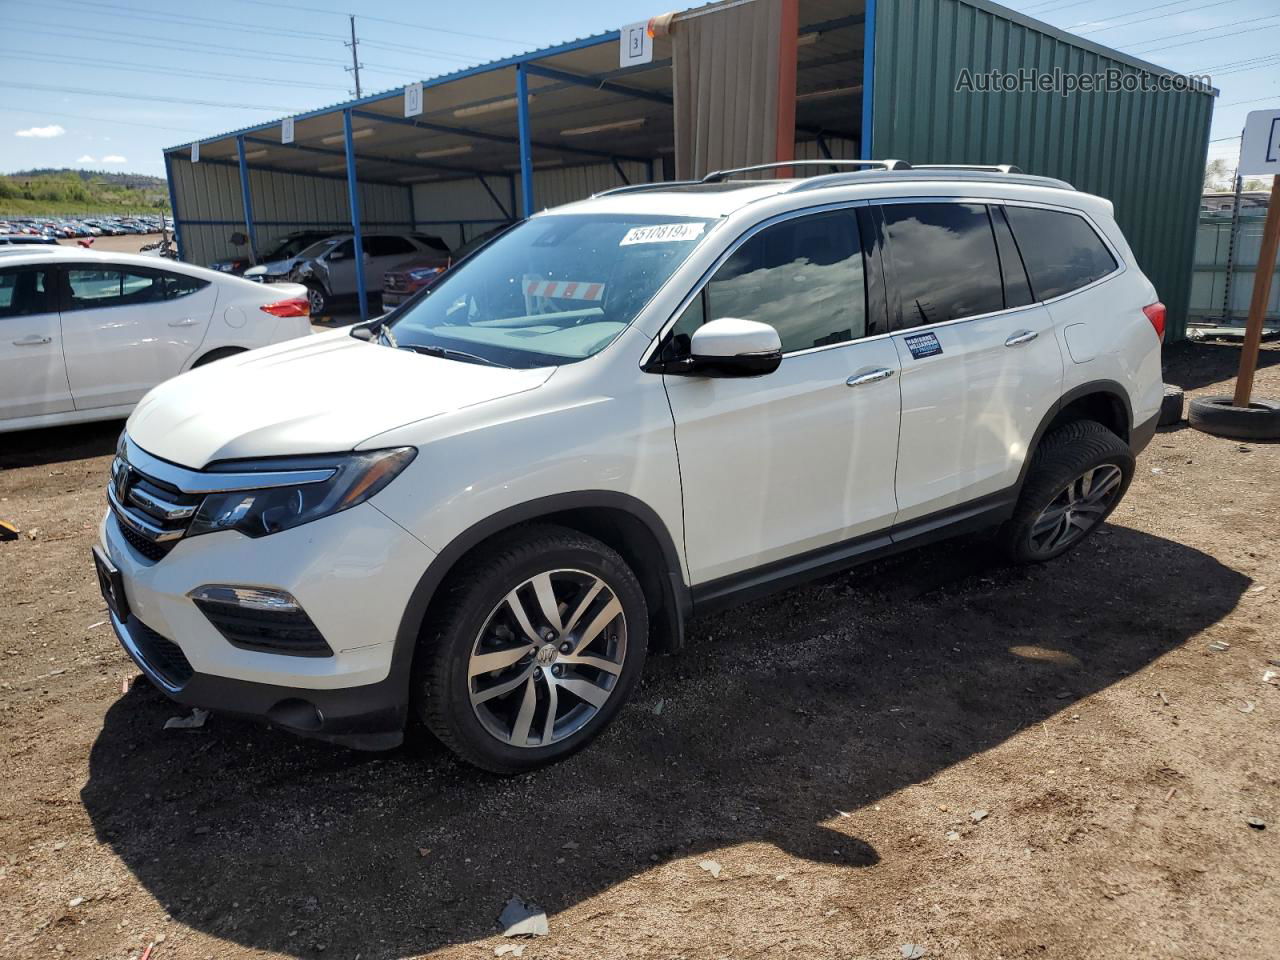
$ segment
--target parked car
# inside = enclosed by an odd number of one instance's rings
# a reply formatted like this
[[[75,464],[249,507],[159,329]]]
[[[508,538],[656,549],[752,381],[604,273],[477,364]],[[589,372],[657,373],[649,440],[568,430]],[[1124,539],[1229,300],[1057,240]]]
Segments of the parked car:
[[[0,235],[0,246],[19,245],[57,245],[57,239],[51,236],[20,234],[11,234],[7,235]]]
[[[269,281],[284,278],[303,283],[308,289],[312,315],[319,316],[327,312],[335,299],[349,298],[357,294],[357,286],[353,234],[338,234],[318,242],[303,250],[290,260],[251,268],[245,272],[246,279],[259,277]],[[378,289],[381,276],[390,266],[411,256],[430,251],[447,254],[447,245],[438,237],[422,234],[367,233],[362,235],[363,251],[362,261],[366,290],[373,293]]]
[[[258,258],[264,266],[289,260],[305,248],[334,234],[332,230],[310,230],[287,234],[273,241]],[[223,272],[241,275],[252,265],[247,254],[243,256],[216,261],[210,265],[211,269]]]
[[[403,303],[419,291],[436,283],[449,269],[511,228],[514,224],[507,223],[481,233],[447,253],[434,249],[420,256],[397,264],[383,276],[381,302],[384,309],[391,309]]]
[[[380,320],[237,357],[156,387],[129,419],[113,468],[96,562],[116,634],[141,669],[179,703],[257,716],[289,731],[366,749],[397,745],[411,712],[466,761],[502,774],[527,770],[574,753],[616,716],[636,686],[649,648],[679,648],[686,617],[959,532],[991,526],[1014,562],[1048,561],[1081,544],[1120,503],[1159,417],[1164,309],[1117,226],[1111,203],[1056,180],[995,171],[900,168],[795,179],[633,187],[534,215],[447,273],[430,294]]]
[[[0,258],[0,424],[0,432],[126,416],[151,387],[184,371],[248,350],[311,333],[304,288],[294,285],[269,288],[193,266],[139,255],[104,253],[62,246],[18,251]]]

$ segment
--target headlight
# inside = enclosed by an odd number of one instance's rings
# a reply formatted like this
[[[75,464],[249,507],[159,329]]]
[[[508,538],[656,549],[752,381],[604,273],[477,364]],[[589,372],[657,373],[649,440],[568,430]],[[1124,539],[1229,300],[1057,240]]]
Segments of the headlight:
[[[242,464],[227,465],[239,474],[261,471],[330,468],[334,470],[333,476],[320,482],[255,490],[208,494],[195,514],[187,536],[225,530],[236,530],[250,537],[260,537],[292,528],[353,507],[371,498],[407,467],[417,453],[414,447],[394,449],[323,458],[290,458],[256,462],[248,469]]]
[[[412,279],[419,282],[427,280],[443,272],[444,267],[435,267],[433,268],[425,268],[410,270],[407,275]]]

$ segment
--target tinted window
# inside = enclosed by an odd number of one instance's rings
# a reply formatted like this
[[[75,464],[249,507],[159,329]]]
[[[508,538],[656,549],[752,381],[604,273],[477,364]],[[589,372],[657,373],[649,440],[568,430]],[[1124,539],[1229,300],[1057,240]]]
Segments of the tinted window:
[[[1025,267],[1009,227],[1002,206],[989,207],[996,239],[1004,285],[1005,307],[1010,308],[1029,305],[1033,299]]]
[[[883,207],[893,279],[898,306],[896,326],[901,329],[994,312],[1005,308],[999,263],[990,218],[984,205],[951,203],[889,204]]]
[[[444,253],[450,252],[448,246],[441,238],[431,235],[424,235],[418,234],[414,237],[429,249]]]
[[[673,329],[677,351],[688,352],[682,341],[706,321],[730,317],[770,323],[779,333],[784,353],[853,340],[866,335],[866,310],[863,262],[856,220],[851,211],[835,212],[791,219],[765,229],[741,245],[718,270]]]
[[[363,239],[363,247],[370,256],[378,257],[385,256],[406,256],[417,252],[417,248],[406,237],[392,236],[374,236]]]
[[[69,309],[92,309],[131,305],[172,300],[195,292],[208,285],[206,281],[183,275],[147,270],[105,269],[70,269],[66,271],[69,291]]]
[[[57,311],[50,272],[39,268],[22,268],[0,272],[0,318],[48,313]]]
[[[1085,286],[1117,269],[1116,261],[1093,229],[1082,217],[1072,214],[1029,207],[1009,206],[1006,211],[1030,278],[1032,289],[1037,300],[1046,300]]]

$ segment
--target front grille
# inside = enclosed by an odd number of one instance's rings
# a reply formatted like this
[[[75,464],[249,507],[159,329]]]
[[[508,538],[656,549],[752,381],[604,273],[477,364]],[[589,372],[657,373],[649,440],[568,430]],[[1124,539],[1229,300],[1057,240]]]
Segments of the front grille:
[[[401,292],[408,289],[408,279],[405,274],[397,273],[388,273],[384,275],[384,289],[390,292]]]
[[[193,677],[194,670],[179,646],[168,640],[139,620],[134,616],[130,616],[127,626],[131,637],[143,660],[160,678],[173,687],[181,687]]]
[[[290,610],[262,610],[240,605],[195,598],[194,602],[220,634],[234,646],[264,652],[314,657],[332,656],[333,652],[316,626],[302,609]]]
[[[165,556],[185,533],[202,499],[201,495],[188,494],[143,473],[118,456],[112,464],[108,500],[129,544],[151,562],[157,562]]]

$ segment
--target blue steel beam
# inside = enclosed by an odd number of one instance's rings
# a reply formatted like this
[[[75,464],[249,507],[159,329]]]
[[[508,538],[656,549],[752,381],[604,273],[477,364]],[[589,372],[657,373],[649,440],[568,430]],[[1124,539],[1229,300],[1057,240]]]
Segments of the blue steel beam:
[[[404,125],[435,132],[439,132],[512,145],[520,143],[519,138],[470,128],[446,125],[424,120],[389,116],[353,109],[353,116],[389,123]],[[587,156],[608,160],[615,156],[610,152],[533,140],[532,145],[537,148]],[[620,156],[620,158],[644,163],[644,158]]]
[[[172,163],[172,156],[167,151],[164,155],[165,169],[173,222],[175,241],[177,246],[178,260],[185,260],[183,243],[179,227],[179,215]]]
[[[248,240],[250,263],[256,266],[258,253],[254,222],[250,184],[245,149],[245,140],[244,136],[237,136],[237,143],[238,164],[245,224]]]
[[[664,94],[620,84],[600,77],[579,75],[535,64],[528,64],[523,67],[527,73],[571,84],[588,87],[627,97],[651,101],[669,106],[673,104],[673,97]]]
[[[534,199],[532,158],[531,153],[529,104],[528,97],[528,81],[526,65],[522,63],[516,67],[516,88],[518,131],[523,215],[527,217],[532,216]]]
[[[352,111],[347,109],[343,111],[343,124],[347,169],[349,204],[353,236],[353,252],[361,321],[368,320],[368,309],[366,287],[364,275],[364,251],[362,237],[359,186],[356,169],[356,160],[352,126]]]
[[[474,169],[450,165],[388,157],[366,153],[364,160],[437,171],[474,175]],[[249,136],[243,136],[245,142],[279,148],[285,148],[297,151],[344,158],[346,151],[342,150],[293,143],[289,144],[281,144],[275,141]]]

